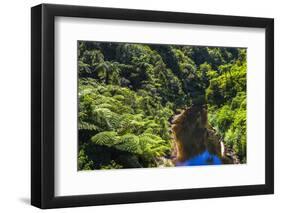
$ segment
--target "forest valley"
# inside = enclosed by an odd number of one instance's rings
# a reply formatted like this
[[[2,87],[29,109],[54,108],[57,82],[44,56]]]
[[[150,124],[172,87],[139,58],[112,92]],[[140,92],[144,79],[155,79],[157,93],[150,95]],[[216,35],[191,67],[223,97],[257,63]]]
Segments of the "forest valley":
[[[79,147],[78,160],[78,170],[133,168],[168,167],[187,165],[204,165],[190,163],[196,156],[208,154],[209,164],[233,164],[246,163],[246,79],[247,65],[245,48],[187,46],[179,45],[137,44],[82,41],[78,41],[78,97],[79,101],[78,120]]]

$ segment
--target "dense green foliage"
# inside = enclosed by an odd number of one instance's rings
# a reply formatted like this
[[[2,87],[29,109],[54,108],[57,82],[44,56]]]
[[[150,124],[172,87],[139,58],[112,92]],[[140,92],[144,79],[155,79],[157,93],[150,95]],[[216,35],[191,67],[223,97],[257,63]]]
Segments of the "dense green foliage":
[[[167,159],[171,158],[172,152],[172,141],[170,129],[170,120],[175,113],[186,106],[208,104],[209,110],[209,121],[218,132],[228,147],[234,150],[242,161],[246,162],[246,50],[237,48],[217,48],[164,45],[155,45],[115,43],[85,42],[81,41],[78,43],[79,101],[79,149],[78,164],[79,170],[168,166],[173,166]]]
[[[222,65],[217,68],[222,74],[215,76],[210,80],[210,86],[208,87],[206,92],[208,101],[211,107],[209,109],[210,116],[210,121],[213,126],[218,130],[220,134],[224,139],[227,146],[232,148],[238,155],[242,162],[246,162],[246,70],[247,68],[246,63],[245,52],[243,51],[238,59],[234,64],[230,65]]]

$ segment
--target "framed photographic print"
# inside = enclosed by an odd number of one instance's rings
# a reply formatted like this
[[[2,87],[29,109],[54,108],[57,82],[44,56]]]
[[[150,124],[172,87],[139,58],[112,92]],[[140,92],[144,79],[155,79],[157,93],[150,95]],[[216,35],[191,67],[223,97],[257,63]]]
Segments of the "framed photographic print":
[[[137,10],[43,4],[31,8],[32,78],[32,109],[31,204],[41,208],[51,208],[189,199],[266,194],[273,193],[274,187],[274,20],[269,18],[261,18]]]

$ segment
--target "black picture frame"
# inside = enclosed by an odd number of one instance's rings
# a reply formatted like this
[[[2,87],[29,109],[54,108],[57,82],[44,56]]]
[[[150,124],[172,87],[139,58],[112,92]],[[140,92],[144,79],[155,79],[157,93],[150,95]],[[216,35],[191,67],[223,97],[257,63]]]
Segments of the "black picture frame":
[[[31,8],[31,125],[31,204],[37,207],[45,209],[50,208],[69,207],[127,203],[162,201],[204,198],[215,198],[219,197],[270,194],[274,193],[274,20],[269,18],[261,18],[187,13],[122,9],[95,7],[42,4]],[[54,21],[57,16],[69,17],[92,18],[154,22],[194,24],[206,25],[229,26],[260,28],[264,28],[266,33],[265,64],[266,105],[265,116],[266,125],[265,132],[265,184],[259,185],[235,186],[231,186],[208,188],[137,192],[104,194],[63,196],[57,197],[54,195],[55,183],[54,158],[55,108],[54,61],[55,57],[54,50]]]

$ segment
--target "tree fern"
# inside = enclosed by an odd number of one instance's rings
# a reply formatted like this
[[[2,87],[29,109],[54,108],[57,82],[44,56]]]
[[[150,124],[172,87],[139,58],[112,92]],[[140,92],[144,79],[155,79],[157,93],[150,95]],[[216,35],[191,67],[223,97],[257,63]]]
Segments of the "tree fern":
[[[142,151],[139,143],[139,139],[136,135],[132,134],[126,134],[120,137],[120,142],[116,145],[113,147],[119,150],[128,152],[136,154],[142,154]]]
[[[92,137],[91,139],[92,143],[99,145],[110,147],[114,146],[115,145],[121,141],[119,139],[118,141],[117,133],[113,131],[106,131],[99,133]]]
[[[81,121],[79,121],[78,125],[78,129],[81,130],[91,130],[100,131],[100,127],[99,127],[94,124],[89,123]]]

